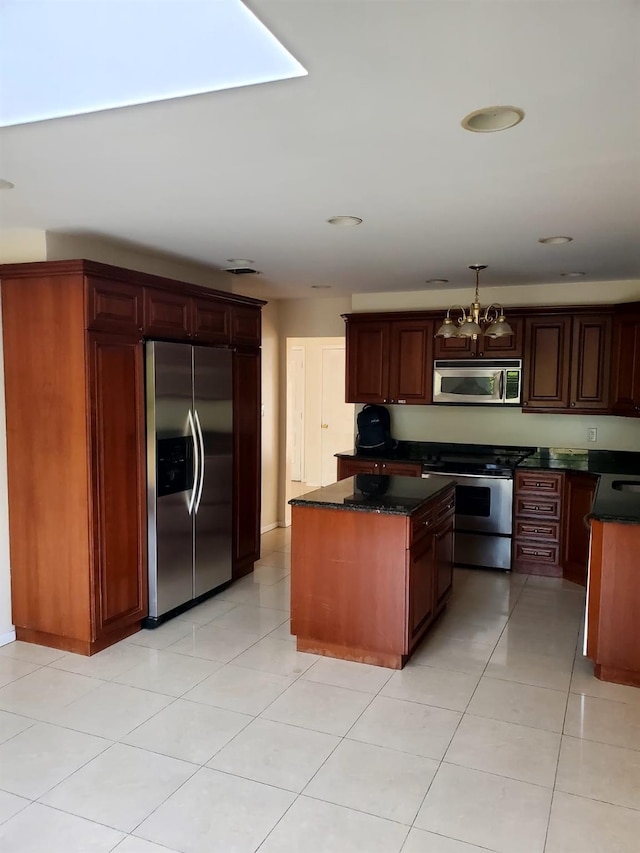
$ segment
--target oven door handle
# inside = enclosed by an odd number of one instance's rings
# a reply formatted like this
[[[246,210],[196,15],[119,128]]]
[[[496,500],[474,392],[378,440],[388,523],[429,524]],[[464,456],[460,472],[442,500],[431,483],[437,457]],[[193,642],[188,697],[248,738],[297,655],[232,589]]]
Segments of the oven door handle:
[[[500,475],[482,474],[455,473],[423,471],[422,476],[424,479],[433,476],[446,477],[454,479],[463,478],[470,478],[490,480],[511,480],[514,478],[509,474]]]

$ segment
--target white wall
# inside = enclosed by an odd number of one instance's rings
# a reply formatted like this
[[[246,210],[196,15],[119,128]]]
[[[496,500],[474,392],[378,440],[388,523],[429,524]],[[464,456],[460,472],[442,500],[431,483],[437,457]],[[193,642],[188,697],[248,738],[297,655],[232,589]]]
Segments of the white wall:
[[[485,306],[493,302],[502,304],[508,317],[508,307],[541,305],[545,306],[617,303],[640,300],[640,279],[625,281],[578,282],[496,287],[484,287],[480,281],[480,302]],[[443,309],[443,316],[447,307],[456,304],[467,306],[473,301],[475,282],[466,288],[395,292],[364,294],[354,294],[352,300],[353,312]]]
[[[41,261],[46,260],[46,234],[45,230],[26,229],[7,229],[0,233],[0,263],[21,263]]]
[[[524,413],[519,409],[478,407],[390,406],[393,436],[397,439],[426,441],[578,448],[640,451],[640,419],[591,415],[586,416]],[[587,427],[597,427],[597,442],[587,442]]]

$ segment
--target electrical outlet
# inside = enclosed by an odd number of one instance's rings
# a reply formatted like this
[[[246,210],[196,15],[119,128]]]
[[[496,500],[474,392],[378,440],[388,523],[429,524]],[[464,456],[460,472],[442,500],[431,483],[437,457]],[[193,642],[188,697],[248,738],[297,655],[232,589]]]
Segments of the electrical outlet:
[[[597,440],[597,428],[593,427],[592,428],[588,428],[587,433],[587,437],[589,442],[596,442]]]

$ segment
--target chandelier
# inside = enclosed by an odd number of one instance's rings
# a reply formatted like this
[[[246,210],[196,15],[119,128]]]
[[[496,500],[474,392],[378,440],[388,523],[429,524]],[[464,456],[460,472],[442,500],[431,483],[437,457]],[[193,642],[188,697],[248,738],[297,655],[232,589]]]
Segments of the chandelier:
[[[468,309],[458,305],[451,306],[447,311],[445,319],[434,337],[448,338],[457,337],[470,337],[475,340],[480,335],[496,338],[514,334],[513,330],[505,318],[502,306],[498,303],[490,304],[487,308],[483,309],[479,301],[479,271],[486,269],[488,265],[476,264],[468,267],[475,271],[476,277],[475,297],[474,301]],[[455,319],[451,318],[451,311],[461,311],[460,316]]]

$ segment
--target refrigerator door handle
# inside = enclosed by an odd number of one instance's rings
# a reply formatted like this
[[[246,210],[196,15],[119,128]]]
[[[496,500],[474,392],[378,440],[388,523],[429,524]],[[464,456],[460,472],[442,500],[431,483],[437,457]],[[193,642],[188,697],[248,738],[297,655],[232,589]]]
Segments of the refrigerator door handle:
[[[197,490],[197,497],[195,503],[195,513],[197,514],[199,508],[202,495],[205,471],[205,456],[203,435],[197,410],[194,410],[195,418],[195,422],[197,429],[199,439],[200,447],[199,483]]]
[[[188,511],[191,516],[193,511],[200,477],[200,469],[199,446],[198,438],[196,433],[196,429],[191,409],[189,409],[188,416],[188,423],[192,434],[194,455],[194,475],[192,491],[188,504]]]

